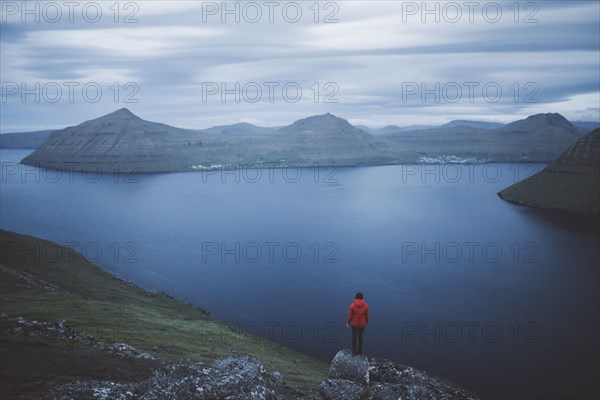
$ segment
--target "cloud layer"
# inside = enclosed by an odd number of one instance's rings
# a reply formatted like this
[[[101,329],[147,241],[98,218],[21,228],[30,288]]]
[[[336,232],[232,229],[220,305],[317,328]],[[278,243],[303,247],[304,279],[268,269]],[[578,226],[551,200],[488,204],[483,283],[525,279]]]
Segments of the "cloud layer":
[[[308,115],[330,112],[356,123],[374,126],[443,123],[453,119],[479,119],[506,122],[538,112],[559,112],[573,120],[599,120],[600,91],[600,6],[597,1],[473,2],[340,1],[336,2],[194,2],[188,1],[88,2],[2,2],[0,46],[2,85],[1,132],[61,127],[76,124],[125,106],[146,119],[192,128],[245,121],[261,125],[283,125]]]

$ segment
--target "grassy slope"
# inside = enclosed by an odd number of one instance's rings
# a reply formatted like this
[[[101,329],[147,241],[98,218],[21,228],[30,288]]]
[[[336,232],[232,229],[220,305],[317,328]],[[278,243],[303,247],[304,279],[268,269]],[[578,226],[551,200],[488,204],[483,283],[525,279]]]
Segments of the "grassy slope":
[[[600,215],[600,129],[597,129],[584,136],[566,150],[562,154],[557,160],[536,174],[503,190],[497,194],[502,198],[515,203],[541,208],[566,211],[583,214]]]
[[[566,211],[583,214],[600,215],[600,174],[598,170],[599,166],[595,165],[590,167],[571,167],[570,171],[561,166],[555,168],[555,163],[530,177],[514,184],[498,193],[501,198],[514,203],[545,209]]]
[[[0,313],[15,317],[20,316],[28,320],[53,321],[65,319],[70,326],[83,331],[107,343],[125,342],[160,359],[172,361],[183,360],[210,361],[223,356],[242,353],[255,356],[271,371],[280,371],[289,385],[305,391],[324,379],[328,370],[327,364],[259,338],[242,334],[211,318],[194,306],[182,303],[164,294],[146,292],[114,277],[87,261],[77,253],[47,241],[2,230],[0,234],[0,263],[4,268],[0,270]],[[8,398],[16,393],[41,393],[54,384],[88,378],[134,381],[148,375],[156,363],[144,360],[134,361],[110,355],[85,345],[48,338],[24,341],[13,337],[3,336],[1,347],[1,398]],[[61,288],[53,291],[28,283],[18,274],[23,272],[32,275],[37,283],[46,282]]]

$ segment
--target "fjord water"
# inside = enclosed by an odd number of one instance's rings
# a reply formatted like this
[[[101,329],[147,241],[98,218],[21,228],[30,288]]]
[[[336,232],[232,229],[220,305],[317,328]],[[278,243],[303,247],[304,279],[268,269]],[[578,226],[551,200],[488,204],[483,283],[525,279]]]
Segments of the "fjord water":
[[[363,291],[373,317],[365,333],[365,353],[427,370],[470,388],[484,398],[586,398],[598,396],[599,268],[597,220],[569,215],[556,215],[507,203],[495,196],[499,190],[543,168],[541,164],[512,164],[425,166],[411,165],[329,169],[248,170],[140,175],[102,175],[48,171],[17,164],[28,151],[2,150],[1,227],[71,246],[108,271],[144,287],[165,292],[210,311],[211,315],[329,362],[337,350],[350,347],[350,333],[345,324],[347,309],[356,291]],[[128,340],[135,346],[135,333]]]

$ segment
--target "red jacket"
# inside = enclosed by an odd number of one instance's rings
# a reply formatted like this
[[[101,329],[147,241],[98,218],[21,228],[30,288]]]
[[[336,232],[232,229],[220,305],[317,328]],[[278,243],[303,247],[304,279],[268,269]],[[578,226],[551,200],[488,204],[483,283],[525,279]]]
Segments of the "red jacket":
[[[357,328],[365,328],[369,320],[369,313],[368,304],[362,299],[355,299],[353,303],[350,305],[348,313],[348,323]]]

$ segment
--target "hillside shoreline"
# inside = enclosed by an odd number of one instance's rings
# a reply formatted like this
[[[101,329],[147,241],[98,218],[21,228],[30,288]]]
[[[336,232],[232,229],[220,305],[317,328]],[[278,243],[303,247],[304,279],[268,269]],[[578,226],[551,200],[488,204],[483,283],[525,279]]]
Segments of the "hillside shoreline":
[[[0,229],[0,256],[2,341],[1,352],[2,373],[1,398],[57,398],[61,396],[119,389],[123,393],[148,390],[148,385],[163,388],[183,380],[186,385],[203,385],[202,389],[218,387],[224,390],[221,383],[209,379],[231,379],[233,375],[223,375],[225,366],[240,365],[249,371],[249,383],[277,396],[256,398],[319,398],[319,384],[327,379],[328,364],[263,338],[236,330],[227,324],[212,318],[202,308],[183,303],[164,293],[151,292],[116,277],[89,262],[76,251],[45,240]],[[460,387],[426,373],[395,363],[393,368],[410,371],[410,379],[416,377],[437,390]],[[229,391],[243,390],[242,386],[230,383]],[[201,380],[207,370],[213,371],[206,381]],[[183,370],[192,375],[182,377]]]

